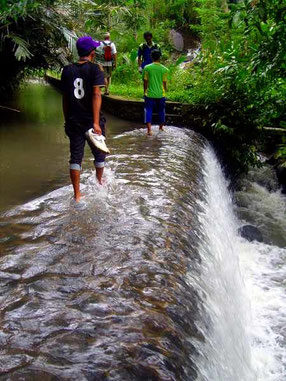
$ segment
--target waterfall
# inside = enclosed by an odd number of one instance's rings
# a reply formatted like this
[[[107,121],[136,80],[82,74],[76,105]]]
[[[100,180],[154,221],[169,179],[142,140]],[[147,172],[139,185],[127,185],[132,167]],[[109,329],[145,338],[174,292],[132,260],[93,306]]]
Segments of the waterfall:
[[[196,363],[199,370],[198,380],[211,381],[248,381],[252,380],[267,381],[271,380],[280,381],[285,380],[285,336],[283,341],[283,322],[285,323],[285,293],[284,287],[286,250],[272,246],[259,243],[251,243],[243,239],[237,234],[239,223],[234,216],[232,200],[227,189],[228,185],[214,152],[209,147],[204,151],[205,167],[206,199],[202,204],[203,210],[200,214],[200,221],[205,234],[205,239],[201,244],[199,250],[202,262],[202,271],[199,277],[190,272],[189,277],[191,284],[196,284],[203,302],[201,315],[204,318],[196,323],[205,338],[204,342],[198,341],[195,346],[199,354]],[[284,268],[277,271],[277,264]]]
[[[125,131],[109,140],[112,150],[105,172],[105,185],[99,187],[87,159],[81,178],[84,196],[83,207],[76,207],[73,202],[71,185],[65,186],[8,211],[0,216],[1,233],[0,282],[2,288],[0,338],[2,349],[0,357],[0,371],[12,379],[25,379],[56,378],[74,381],[95,379],[113,381],[155,380],[200,381],[285,381],[285,321],[285,296],[286,250],[272,245],[246,241],[237,234],[241,222],[235,217],[232,199],[227,189],[228,185],[216,156],[203,137],[193,131],[167,126],[162,134],[156,126],[152,137],[147,138],[145,129]],[[277,207],[283,205],[281,195],[276,193]]]

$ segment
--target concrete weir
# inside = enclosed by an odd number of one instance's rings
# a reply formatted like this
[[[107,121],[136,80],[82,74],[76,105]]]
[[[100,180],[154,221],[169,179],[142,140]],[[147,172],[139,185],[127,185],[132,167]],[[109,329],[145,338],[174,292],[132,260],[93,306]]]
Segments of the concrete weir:
[[[143,122],[144,118],[144,103],[143,99],[141,100],[123,98],[119,96],[115,95],[110,95],[108,96],[102,95],[102,106],[103,110],[107,111],[111,114],[124,119],[127,120],[139,122]],[[172,125],[183,125],[183,109],[185,110],[190,105],[184,105],[180,103],[176,102],[171,102],[167,101],[166,106],[166,123]],[[56,78],[46,75],[45,80],[59,91],[61,91],[61,87],[60,80]],[[154,121],[156,122],[156,112],[154,115],[155,119]]]
[[[111,114],[126,120],[140,122],[144,122],[144,104],[143,97],[141,100],[124,98],[116,95],[112,95],[106,96],[102,95],[102,106],[103,110],[108,112]],[[176,102],[166,101],[166,124],[171,125],[182,126],[191,125],[195,128],[201,129],[203,124],[202,121],[205,116],[201,115],[205,113],[201,108],[199,109],[192,105]],[[45,80],[59,91],[61,91],[61,85],[59,79],[46,75]],[[156,111],[154,114],[154,123],[156,123]]]
[[[103,109],[118,117],[128,120],[135,121],[139,122],[144,120],[144,100],[127,99],[116,95],[102,96],[102,97],[103,100],[102,105]],[[177,102],[166,102],[166,123],[172,125],[182,125],[182,104]],[[156,121],[156,112],[154,115]]]
[[[166,101],[166,124],[181,127],[187,127],[192,126],[191,129],[195,130],[203,135],[212,142],[214,137],[212,129],[210,127],[211,122],[210,109],[207,109],[203,106],[197,106],[189,104],[176,102]],[[124,98],[116,95],[112,95],[106,96],[102,95],[102,109],[113,115],[126,120],[140,122],[144,122],[144,104],[143,97],[141,100]],[[284,136],[285,136],[285,129],[280,128],[264,127],[263,132],[264,134],[265,144],[272,147],[278,144],[281,144]],[[46,75],[45,80],[59,91],[61,91],[61,84],[59,79]],[[157,123],[156,117],[156,113],[154,113],[153,123]]]

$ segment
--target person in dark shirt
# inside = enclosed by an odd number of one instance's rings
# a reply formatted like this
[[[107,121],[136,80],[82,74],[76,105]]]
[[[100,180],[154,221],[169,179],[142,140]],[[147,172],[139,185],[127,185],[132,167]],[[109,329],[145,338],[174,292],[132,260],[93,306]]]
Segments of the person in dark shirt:
[[[84,36],[77,40],[76,45],[78,52],[79,58],[78,62],[65,66],[62,72],[61,82],[63,93],[63,108],[65,123],[65,131],[70,140],[70,176],[74,191],[74,198],[77,203],[81,198],[80,187],[80,176],[81,164],[84,153],[84,148],[86,139],[85,132],[92,127],[95,133],[105,135],[105,118],[100,114],[101,104],[101,87],[105,86],[103,70],[96,64],[92,63],[95,56],[95,49],[101,44],[88,36]],[[94,147],[88,142],[93,154],[97,180],[101,185],[104,168],[105,154]]]
[[[143,36],[146,42],[139,45],[137,56],[138,54],[138,62],[139,72],[141,73],[145,66],[152,63],[153,62],[151,56],[152,51],[155,50],[159,50],[161,54],[160,46],[152,41],[153,36],[151,32],[145,32]]]

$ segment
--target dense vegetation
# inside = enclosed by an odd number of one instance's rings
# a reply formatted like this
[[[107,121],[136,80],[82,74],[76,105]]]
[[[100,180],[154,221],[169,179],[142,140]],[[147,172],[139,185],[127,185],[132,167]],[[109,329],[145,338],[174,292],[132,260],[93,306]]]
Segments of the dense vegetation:
[[[202,103],[211,111],[210,115],[213,128],[217,139],[225,139],[224,153],[234,166],[247,169],[248,165],[257,163],[257,147],[263,137],[262,127],[267,126],[286,127],[286,114],[285,110],[286,92],[286,48],[284,43],[286,36],[286,4],[278,0],[245,1],[230,5],[227,13],[218,9],[214,0],[202,1],[199,13],[201,19],[200,30],[202,37],[202,54],[198,67],[189,73],[193,76],[189,80],[190,88],[189,92],[191,101]],[[285,155],[285,147],[281,146],[280,155]]]
[[[0,39],[1,43],[0,50],[1,69],[0,90],[1,98],[9,97],[14,88],[18,85],[24,74],[32,70],[42,70],[49,67],[49,65],[61,62],[61,54],[64,50],[65,42],[61,20],[62,18],[58,11],[54,7],[55,1],[51,0],[41,1],[34,1],[30,0],[24,1],[2,0],[2,5],[0,23]]]
[[[233,171],[247,169],[249,165],[258,164],[258,151],[263,143],[263,126],[286,128],[286,44],[286,3],[280,0],[102,0],[95,1],[89,0],[24,0],[20,1],[1,0],[0,36],[1,41],[0,56],[3,67],[0,83],[0,94],[2,98],[19,83],[19,79],[35,70],[43,70],[49,68],[57,70],[72,58],[75,37],[87,33],[99,39],[105,30],[110,30],[112,39],[116,42],[119,53],[118,66],[113,76],[113,92],[132,97],[142,97],[141,78],[137,70],[136,55],[138,45],[143,39],[143,32],[148,29],[152,31],[156,42],[160,43],[163,49],[163,61],[170,69],[169,99],[190,103],[208,113],[202,122],[209,134],[215,142],[224,142],[222,151],[226,162],[230,164]],[[174,50],[169,40],[169,32],[173,28],[192,38],[195,46],[199,39],[201,46],[199,56],[183,70],[178,65],[185,57]],[[285,159],[286,155],[285,143],[278,147],[276,155]]]

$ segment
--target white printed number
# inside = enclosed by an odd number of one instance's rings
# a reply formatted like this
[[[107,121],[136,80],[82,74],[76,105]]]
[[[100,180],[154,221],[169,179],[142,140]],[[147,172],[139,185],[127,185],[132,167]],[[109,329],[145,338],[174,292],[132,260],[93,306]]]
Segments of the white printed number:
[[[74,95],[77,99],[81,99],[83,98],[85,94],[83,86],[83,79],[81,78],[76,78],[74,82]]]

